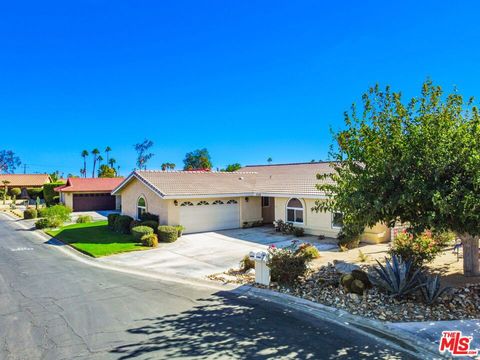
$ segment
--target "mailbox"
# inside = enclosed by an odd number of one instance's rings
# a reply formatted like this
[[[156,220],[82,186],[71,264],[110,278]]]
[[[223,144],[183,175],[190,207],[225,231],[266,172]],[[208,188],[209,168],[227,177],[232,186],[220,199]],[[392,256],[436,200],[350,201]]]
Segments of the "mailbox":
[[[270,270],[267,265],[268,258],[269,256],[267,252],[263,251],[256,252],[252,251],[249,254],[249,258],[255,261],[255,281],[260,284],[268,286],[270,283]]]

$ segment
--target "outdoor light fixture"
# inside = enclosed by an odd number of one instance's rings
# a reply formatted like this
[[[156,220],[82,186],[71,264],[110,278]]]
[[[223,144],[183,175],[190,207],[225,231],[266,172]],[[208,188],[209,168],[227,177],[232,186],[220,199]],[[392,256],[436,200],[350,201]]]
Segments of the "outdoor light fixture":
[[[249,200],[249,198],[247,197],[245,197],[245,201],[248,202]]]
[[[177,206],[178,206],[178,201],[176,200],[174,200],[174,205]]]

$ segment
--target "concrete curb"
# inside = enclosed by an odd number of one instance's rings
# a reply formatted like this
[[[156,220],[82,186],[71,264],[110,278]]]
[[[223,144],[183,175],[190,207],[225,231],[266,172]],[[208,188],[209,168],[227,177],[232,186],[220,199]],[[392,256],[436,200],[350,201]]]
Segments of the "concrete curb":
[[[351,314],[343,310],[331,307],[304,299],[272,290],[264,289],[246,285],[230,291],[240,296],[248,296],[285,307],[293,310],[300,311],[318,319],[325,320],[344,326],[351,325],[353,329],[363,333],[388,342],[394,346],[410,353],[412,356],[431,359],[441,359],[445,357],[440,354],[437,347],[426,341],[412,335],[406,332],[390,328],[387,324],[377,320],[369,319]]]

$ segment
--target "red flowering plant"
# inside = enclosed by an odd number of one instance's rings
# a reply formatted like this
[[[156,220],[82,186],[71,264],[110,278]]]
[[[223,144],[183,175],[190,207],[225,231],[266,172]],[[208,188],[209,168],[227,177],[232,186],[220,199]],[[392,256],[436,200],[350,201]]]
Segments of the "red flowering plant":
[[[418,235],[411,234],[406,230],[398,233],[394,240],[391,248],[389,252],[392,255],[398,255],[405,261],[412,260],[414,267],[418,268],[423,266],[426,263],[433,261],[436,256],[442,252],[446,245],[447,245],[455,239],[455,235],[453,233],[447,232],[435,234],[428,230]]]

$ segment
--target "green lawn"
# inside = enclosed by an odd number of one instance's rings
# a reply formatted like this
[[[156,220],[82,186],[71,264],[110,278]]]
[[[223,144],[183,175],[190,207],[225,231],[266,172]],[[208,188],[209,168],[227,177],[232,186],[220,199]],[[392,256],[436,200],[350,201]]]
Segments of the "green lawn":
[[[94,257],[100,257],[125,252],[149,249],[136,242],[133,237],[130,235],[116,233],[110,230],[107,225],[107,221],[99,221],[90,223],[74,224],[62,227],[60,229],[46,231],[49,235],[61,241],[70,245],[80,251]]]

